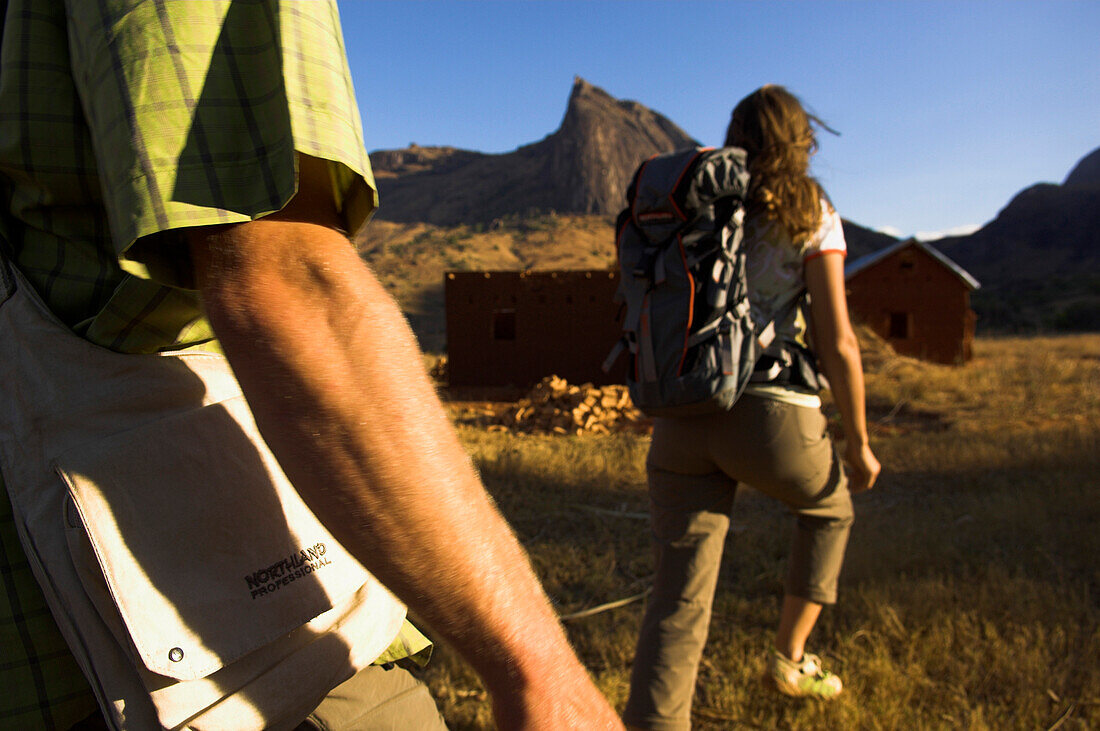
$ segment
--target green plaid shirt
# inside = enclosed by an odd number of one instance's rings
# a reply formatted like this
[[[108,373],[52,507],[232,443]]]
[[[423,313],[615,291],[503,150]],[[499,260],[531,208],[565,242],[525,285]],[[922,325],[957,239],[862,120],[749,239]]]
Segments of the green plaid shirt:
[[[5,0],[0,8],[0,244],[59,318],[83,337],[115,351],[134,353],[216,345],[190,284],[190,267],[178,228],[248,221],[280,209],[296,190],[295,153],[329,160],[334,196],[352,234],[364,224],[378,202],[334,3],[320,0],[232,2],[213,0]],[[93,695],[56,629],[15,534],[7,493],[0,499],[0,728],[66,728],[95,710]],[[381,662],[421,653],[429,644],[409,623]]]

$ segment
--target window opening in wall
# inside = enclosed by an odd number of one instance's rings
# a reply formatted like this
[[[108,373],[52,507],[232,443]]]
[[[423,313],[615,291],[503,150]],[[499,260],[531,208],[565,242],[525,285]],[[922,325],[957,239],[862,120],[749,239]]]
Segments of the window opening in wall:
[[[910,272],[914,269],[915,265],[915,259],[910,255],[903,255],[900,261],[900,267],[901,271],[906,272]]]
[[[502,309],[493,311],[493,336],[494,340],[516,340],[516,313],[515,309]]]
[[[889,338],[905,339],[909,337],[909,317],[908,313],[900,312],[891,312],[889,318]]]

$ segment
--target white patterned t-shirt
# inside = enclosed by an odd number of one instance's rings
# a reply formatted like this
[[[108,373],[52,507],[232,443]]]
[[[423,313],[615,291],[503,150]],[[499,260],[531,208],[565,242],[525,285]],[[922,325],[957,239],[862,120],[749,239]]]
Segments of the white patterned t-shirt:
[[[799,247],[794,243],[788,231],[777,222],[758,216],[748,218],[745,225],[746,269],[751,314],[758,331],[774,321],[775,343],[789,342],[808,347],[806,318],[801,305],[791,305],[801,296],[807,302],[804,266],[807,261],[829,252],[836,252],[845,257],[847,250],[840,216],[828,201],[822,196],[822,218],[819,228],[809,240]],[[751,383],[747,392],[809,406],[821,406],[817,396],[798,389]]]

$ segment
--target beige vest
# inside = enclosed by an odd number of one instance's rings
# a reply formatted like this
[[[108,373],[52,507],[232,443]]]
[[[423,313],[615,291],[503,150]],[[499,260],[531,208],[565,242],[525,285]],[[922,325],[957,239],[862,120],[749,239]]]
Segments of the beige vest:
[[[377,658],[399,632],[406,609],[333,538],[303,503],[260,436],[226,359],[212,353],[118,354],[82,340],[54,318],[21,275],[0,258],[0,266],[15,283],[14,293],[0,304],[0,463],[23,545],[61,631],[93,687],[109,723],[118,728],[273,729],[293,727],[334,687]]]

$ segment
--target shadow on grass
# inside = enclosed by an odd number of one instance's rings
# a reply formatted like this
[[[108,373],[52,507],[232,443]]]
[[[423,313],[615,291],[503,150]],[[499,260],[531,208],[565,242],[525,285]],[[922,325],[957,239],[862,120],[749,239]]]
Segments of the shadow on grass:
[[[900,575],[956,575],[962,578],[994,566],[1008,573],[1028,575],[1053,587],[1079,586],[1100,600],[1100,571],[1094,557],[1100,554],[1100,496],[1095,475],[1100,464],[1094,436],[1068,432],[1050,436],[1057,448],[1017,446],[1012,459],[993,465],[964,455],[946,460],[943,469],[904,469],[884,472],[877,489],[855,497],[857,517],[843,579],[846,584],[868,581],[896,581]],[[652,573],[643,466],[644,438],[621,438],[617,444],[600,438],[539,438],[536,454],[519,445],[478,461],[487,488],[539,566],[545,560],[552,571],[547,580],[576,588],[566,593],[573,600],[610,600],[582,587],[607,587],[607,575],[617,571],[626,581],[635,581]],[[734,508],[721,581],[723,585],[752,594],[779,591],[791,522],[781,505],[757,494],[740,495]]]

